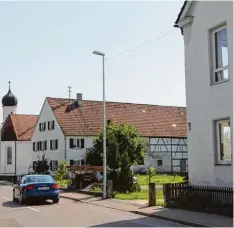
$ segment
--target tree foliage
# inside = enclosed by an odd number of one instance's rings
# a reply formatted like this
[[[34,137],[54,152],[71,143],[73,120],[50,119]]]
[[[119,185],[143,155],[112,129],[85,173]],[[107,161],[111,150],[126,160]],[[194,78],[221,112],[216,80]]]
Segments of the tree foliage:
[[[60,187],[62,182],[62,181],[64,178],[68,173],[67,165],[68,165],[66,160],[59,160],[56,172],[55,173],[55,179],[59,181]]]
[[[109,178],[113,179],[114,176],[116,179],[113,184],[114,189],[119,188],[123,191],[131,190],[132,174],[130,168],[132,165],[139,164],[143,164],[144,160],[144,156],[146,151],[146,144],[135,127],[131,125],[110,123],[107,126],[107,141],[106,145],[107,159],[107,165],[109,169]],[[85,156],[87,164],[92,165],[97,165],[101,166],[103,163],[103,134],[102,131],[94,141],[93,145],[94,146],[87,151]]]
[[[38,157],[38,159],[35,163],[33,167],[33,169],[36,174],[47,174],[49,170],[48,159],[47,160],[44,153],[41,157],[41,159],[39,155]]]

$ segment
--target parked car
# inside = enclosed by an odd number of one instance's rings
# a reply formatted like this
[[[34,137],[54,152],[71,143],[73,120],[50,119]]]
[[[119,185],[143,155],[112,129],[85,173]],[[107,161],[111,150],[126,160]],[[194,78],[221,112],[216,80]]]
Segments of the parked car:
[[[29,202],[31,200],[41,200],[45,201],[48,200],[52,200],[54,204],[59,202],[59,188],[54,179],[49,175],[24,175],[20,180],[19,182],[14,185],[13,192],[13,201],[15,202],[19,201],[22,204]]]

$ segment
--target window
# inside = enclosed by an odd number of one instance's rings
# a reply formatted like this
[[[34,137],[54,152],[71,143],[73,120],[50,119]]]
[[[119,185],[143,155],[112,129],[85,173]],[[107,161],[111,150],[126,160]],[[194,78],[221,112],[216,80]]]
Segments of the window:
[[[82,165],[80,160],[70,160],[70,165],[73,166],[71,165],[78,166]]]
[[[69,141],[70,147],[70,148],[74,149],[78,148],[81,149],[85,148],[85,147],[84,143],[85,145],[84,139],[76,139],[70,138],[70,143]]]
[[[212,70],[213,76],[213,84],[221,82],[226,81],[229,79],[228,65],[228,50],[227,31],[227,27],[225,26],[223,26],[213,31],[212,32],[212,48],[213,54],[212,52],[213,60],[213,72]]]
[[[56,160],[51,160],[50,163],[50,170],[54,171],[55,170],[56,170],[58,165],[58,161]]]
[[[37,152],[39,149],[38,143],[37,142],[33,142],[33,151]]]
[[[216,134],[215,140],[216,142],[217,161],[220,164],[225,164],[229,163],[230,164],[232,159],[231,146],[231,134],[230,123],[230,119],[224,119],[215,122]]]
[[[42,122],[44,123],[40,123],[39,126],[39,131],[45,131],[46,129],[46,122]]]
[[[163,161],[161,160],[157,160],[157,164],[158,166],[162,166],[163,165]]]
[[[50,140],[50,149],[53,150],[57,150],[58,148],[58,139],[54,139],[56,140]]]
[[[47,141],[40,141],[39,144],[39,150],[43,151],[47,150]]]
[[[12,147],[7,147],[7,164],[12,164]]]
[[[54,129],[55,125],[54,119],[53,121],[49,121],[48,124],[48,130],[50,130],[50,131]]]

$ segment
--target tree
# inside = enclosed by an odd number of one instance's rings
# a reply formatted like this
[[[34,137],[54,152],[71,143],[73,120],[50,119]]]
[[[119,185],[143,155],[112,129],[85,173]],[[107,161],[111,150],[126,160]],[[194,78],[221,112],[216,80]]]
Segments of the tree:
[[[64,178],[66,174],[67,176],[68,172],[67,165],[68,165],[66,160],[61,160],[58,162],[58,166],[57,169],[55,173],[55,179],[59,181],[59,185],[61,186],[62,181]]]
[[[130,167],[136,164],[143,164],[146,150],[146,144],[135,127],[130,125],[122,124],[109,123],[107,126],[107,165],[110,171],[112,177],[114,176],[119,180],[113,180],[113,184],[114,188],[117,187],[124,189],[130,188],[131,184],[127,185],[125,181],[124,176],[126,176],[126,181],[132,178]],[[86,157],[86,163],[90,165],[97,165],[101,166],[103,163],[103,134],[102,131],[94,141],[92,148],[86,152],[85,159]],[[121,187],[118,185],[126,185],[129,187]],[[124,181],[119,181],[123,178]]]
[[[40,174],[44,174],[48,173],[49,170],[48,159],[45,158],[45,154],[43,154],[40,159],[40,156],[38,156],[38,162],[37,160],[33,166],[33,169],[35,173]]]

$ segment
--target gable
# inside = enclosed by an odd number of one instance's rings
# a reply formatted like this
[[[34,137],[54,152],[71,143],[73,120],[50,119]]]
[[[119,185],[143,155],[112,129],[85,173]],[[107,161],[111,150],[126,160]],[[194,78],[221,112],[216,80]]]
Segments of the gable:
[[[114,102],[106,102],[107,122],[110,120],[116,123],[126,123],[135,126],[143,137],[154,137],[158,136],[165,137],[187,137],[186,108],[182,107],[161,106],[153,105]],[[60,98],[47,98],[49,104],[65,136],[97,136],[102,128],[102,102],[100,101],[82,100],[82,106],[80,107],[74,99],[72,100]]]
[[[196,5],[198,2],[199,1],[184,1],[184,2],[180,11],[174,24],[174,28],[175,27],[181,28],[181,32],[183,36],[183,25],[187,23],[191,23],[192,21],[192,16],[195,9]]]
[[[17,139],[17,138],[14,126],[12,120],[11,115],[8,115],[8,116],[3,125],[1,131],[1,141],[16,141]]]
[[[39,116],[32,135],[32,140],[35,141],[35,140],[44,139],[50,136],[52,137],[55,133],[54,131],[49,131],[47,130],[49,121],[55,121],[55,126],[56,136],[57,138],[57,133],[62,134],[63,136],[63,132],[62,132],[57,120],[56,119],[52,110],[51,109],[50,105],[48,103],[47,99],[45,99]],[[39,127],[40,123],[43,123],[46,122],[46,130],[42,132],[40,131]]]

